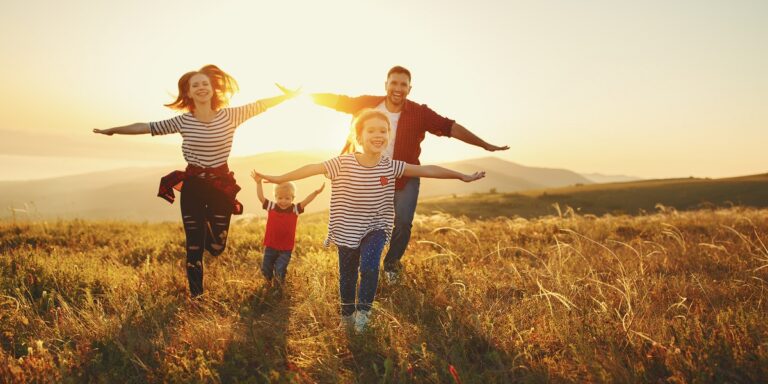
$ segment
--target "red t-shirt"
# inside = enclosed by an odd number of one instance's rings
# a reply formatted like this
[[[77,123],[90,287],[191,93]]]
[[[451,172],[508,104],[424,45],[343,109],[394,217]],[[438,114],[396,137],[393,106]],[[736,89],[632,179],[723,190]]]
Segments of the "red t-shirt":
[[[264,246],[272,248],[281,251],[291,251],[295,244],[295,234],[298,215],[304,211],[300,204],[292,204],[288,207],[284,209],[280,208],[277,204],[265,198],[263,208],[268,211],[268,215],[264,241]]]

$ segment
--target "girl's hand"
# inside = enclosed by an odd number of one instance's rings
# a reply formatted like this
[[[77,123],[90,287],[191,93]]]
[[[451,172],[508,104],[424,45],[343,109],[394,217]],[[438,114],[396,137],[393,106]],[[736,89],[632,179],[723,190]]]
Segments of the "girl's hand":
[[[463,175],[461,179],[462,181],[466,182],[470,182],[475,181],[481,179],[485,177],[485,171],[480,171],[470,175]]]
[[[293,98],[301,94],[301,87],[298,88],[293,90],[285,87],[280,84],[276,83],[275,84],[285,96],[288,96],[289,98]]]
[[[316,194],[320,194],[324,189],[325,185],[325,183],[323,183],[321,187],[315,191]]]
[[[111,136],[114,134],[110,129],[103,129],[105,130],[99,129],[93,129],[93,133],[102,134],[106,135]]]
[[[264,176],[254,170],[252,170],[251,175],[255,182],[259,183],[262,182]]]

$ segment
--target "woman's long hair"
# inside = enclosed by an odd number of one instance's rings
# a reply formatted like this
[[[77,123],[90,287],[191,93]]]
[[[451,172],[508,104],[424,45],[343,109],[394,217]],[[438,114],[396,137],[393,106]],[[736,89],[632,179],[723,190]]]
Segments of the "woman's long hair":
[[[189,81],[195,74],[204,74],[209,78],[214,94],[211,99],[211,106],[212,110],[216,111],[220,108],[227,106],[232,95],[239,90],[236,80],[231,76],[223,71],[215,65],[209,64],[196,71],[190,71],[181,76],[178,82],[178,95],[175,101],[164,105],[170,108],[192,112],[194,111],[194,101],[187,96],[190,86]]]

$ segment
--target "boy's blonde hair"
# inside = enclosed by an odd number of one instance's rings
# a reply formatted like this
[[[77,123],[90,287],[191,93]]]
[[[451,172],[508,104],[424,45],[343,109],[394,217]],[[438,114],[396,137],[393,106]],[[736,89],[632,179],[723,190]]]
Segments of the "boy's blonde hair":
[[[296,187],[294,183],[292,182],[286,182],[278,184],[274,187],[274,193],[276,197],[278,193],[282,191],[288,191],[293,196],[295,196],[296,191]]]

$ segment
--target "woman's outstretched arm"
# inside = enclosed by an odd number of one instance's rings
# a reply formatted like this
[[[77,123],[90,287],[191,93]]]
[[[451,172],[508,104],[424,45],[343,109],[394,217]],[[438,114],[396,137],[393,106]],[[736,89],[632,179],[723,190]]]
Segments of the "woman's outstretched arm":
[[[280,89],[283,94],[278,96],[258,100],[259,104],[260,102],[264,108],[264,109],[268,109],[277,105],[285,101],[293,98],[301,94],[301,88],[294,89],[290,89],[283,86],[279,84],[275,83],[276,86]]]
[[[134,135],[143,134],[150,134],[150,129],[149,124],[145,123],[136,123],[128,125],[121,126],[105,129],[93,129],[94,133],[102,134],[110,136],[114,134]]]
[[[325,167],[321,162],[316,164],[309,164],[282,175],[264,175],[254,170],[253,172],[256,176],[273,183],[278,184],[280,183],[302,179],[316,175],[325,173]]]

